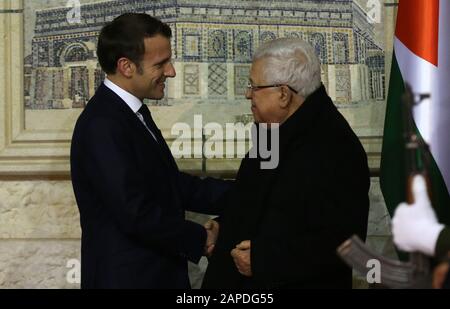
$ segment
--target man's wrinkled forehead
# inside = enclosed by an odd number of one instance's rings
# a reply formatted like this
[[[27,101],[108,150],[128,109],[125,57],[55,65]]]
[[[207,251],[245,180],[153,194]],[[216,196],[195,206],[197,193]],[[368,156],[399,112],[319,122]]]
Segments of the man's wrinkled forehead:
[[[252,64],[250,69],[249,78],[250,82],[259,83],[265,82],[265,78],[264,71],[266,70],[268,57],[262,57],[264,58],[259,58],[254,60]]]

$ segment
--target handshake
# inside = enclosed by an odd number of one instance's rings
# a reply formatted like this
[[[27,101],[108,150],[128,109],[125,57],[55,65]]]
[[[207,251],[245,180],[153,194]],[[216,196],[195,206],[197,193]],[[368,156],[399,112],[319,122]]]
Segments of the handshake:
[[[245,240],[237,244],[235,248],[231,250],[230,254],[232,257],[238,271],[243,275],[248,277],[252,276],[251,265],[251,240]],[[217,240],[219,232],[220,227],[218,222],[214,220],[209,220],[204,226],[206,230],[207,234],[207,238],[204,251],[204,255],[209,258],[212,256]]]

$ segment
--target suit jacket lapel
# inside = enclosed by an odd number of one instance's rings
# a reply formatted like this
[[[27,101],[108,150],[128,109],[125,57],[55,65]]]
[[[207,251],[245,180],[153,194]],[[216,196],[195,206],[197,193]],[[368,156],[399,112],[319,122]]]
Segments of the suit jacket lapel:
[[[152,137],[150,131],[149,133],[147,129],[142,123],[137,116],[120,97],[107,87],[103,83],[98,90],[101,95],[106,95],[113,101],[111,105],[115,106],[122,117],[125,117],[136,128],[135,133],[141,135],[143,140],[152,148],[157,152],[161,159],[167,167],[173,167],[173,163],[170,162],[174,160],[170,152],[164,151],[164,147],[168,148],[168,147],[163,138],[160,131],[156,132],[152,132],[157,136],[158,142]]]

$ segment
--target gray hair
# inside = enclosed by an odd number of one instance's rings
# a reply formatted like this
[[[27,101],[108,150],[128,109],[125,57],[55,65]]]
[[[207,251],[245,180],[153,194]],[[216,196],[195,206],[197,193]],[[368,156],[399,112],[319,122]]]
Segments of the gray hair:
[[[267,42],[258,48],[253,57],[253,61],[264,58],[266,61],[263,69],[263,73],[265,81],[270,84],[286,84],[298,91],[299,94],[305,98],[319,88],[321,84],[321,79],[320,62],[314,51],[313,47],[303,40],[295,38],[281,38]]]

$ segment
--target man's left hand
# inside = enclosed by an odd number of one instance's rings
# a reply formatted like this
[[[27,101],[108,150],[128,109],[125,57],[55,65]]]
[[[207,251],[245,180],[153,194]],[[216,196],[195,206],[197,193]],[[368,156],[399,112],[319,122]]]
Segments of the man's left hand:
[[[219,232],[219,224],[217,221],[213,220],[209,220],[204,226],[207,232],[207,239],[204,252],[204,255],[209,258],[212,256],[218,236]]]
[[[245,276],[250,277],[252,276],[251,263],[251,242],[250,240],[246,240],[239,243],[236,247],[236,248],[231,251],[231,255],[238,270],[241,274]]]

